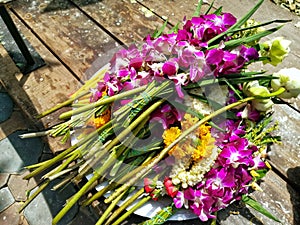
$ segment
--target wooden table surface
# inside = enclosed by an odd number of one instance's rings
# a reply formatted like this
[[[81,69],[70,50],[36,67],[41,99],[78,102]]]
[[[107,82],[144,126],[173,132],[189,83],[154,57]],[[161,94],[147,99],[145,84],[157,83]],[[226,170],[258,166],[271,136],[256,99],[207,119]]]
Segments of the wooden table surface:
[[[39,129],[45,129],[57,122],[55,118],[59,112],[37,121],[34,116],[64,100],[86,81],[99,67],[109,59],[113,50],[121,46],[140,41],[148,34],[152,34],[155,29],[161,26],[166,18],[173,25],[182,20],[184,16],[191,17],[197,4],[197,0],[169,0],[165,1],[151,0],[138,1],[128,0],[48,0],[20,0],[10,3],[10,13],[18,27],[25,36],[45,61],[47,65],[25,76],[20,73],[4,49],[0,44],[0,79],[18,104]],[[295,108],[284,106],[276,106],[275,118],[280,122],[280,127],[277,133],[282,136],[283,145],[272,145],[270,153],[270,162],[273,167],[261,185],[264,192],[256,192],[251,195],[286,225],[300,225],[300,131],[299,115],[300,99],[293,99],[290,104]],[[282,36],[292,41],[290,54],[280,67],[299,67],[300,54],[299,17],[267,0],[265,1],[262,6],[253,17],[262,22],[276,18],[293,20],[272,36]],[[228,210],[221,213],[218,220],[219,224],[279,224],[252,210],[241,206],[234,206]],[[215,0],[215,7],[223,6],[223,11],[232,12],[235,16],[241,17],[257,2],[253,0]],[[65,149],[66,145],[61,145],[59,141],[47,138],[49,145],[54,152]],[[195,220],[187,222],[177,222],[174,224],[202,224]],[[271,67],[269,71],[275,71],[280,69]],[[204,9],[209,6],[205,4]]]

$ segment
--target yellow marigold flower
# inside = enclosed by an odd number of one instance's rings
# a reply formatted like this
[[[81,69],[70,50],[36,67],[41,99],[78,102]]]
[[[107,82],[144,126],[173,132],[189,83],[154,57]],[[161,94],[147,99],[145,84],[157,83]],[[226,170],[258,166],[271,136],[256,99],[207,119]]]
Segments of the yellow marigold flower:
[[[175,158],[180,159],[187,156],[189,157],[193,154],[195,149],[194,148],[191,144],[189,140],[187,140],[183,143],[180,143],[182,144],[175,146],[177,147],[169,151],[169,154],[174,156]]]
[[[111,110],[107,110],[99,116],[95,117],[92,118],[92,120],[91,125],[95,127],[96,128],[98,128],[104,125],[109,121],[111,116],[110,111]]]
[[[165,130],[162,136],[164,140],[164,145],[165,143],[166,147],[170,145],[172,143],[180,136],[181,132],[181,130],[177,127],[172,127],[166,130]],[[174,152],[177,146],[176,144],[169,152],[170,155],[175,154]],[[182,156],[181,152],[177,152],[176,155],[180,156],[181,154]]]
[[[211,135],[210,130],[211,126],[207,126],[206,124],[202,124],[199,129],[199,137],[201,141],[200,143],[194,151],[192,155],[193,160],[196,161],[197,161],[205,157],[207,157],[211,154],[212,150],[214,147],[214,143],[215,139],[211,137]]]
[[[164,144],[167,146],[171,144],[173,142],[180,136],[181,132],[181,130],[177,127],[172,127],[164,131],[163,136],[162,136],[164,140]]]
[[[203,144],[201,144],[197,146],[197,149],[195,149],[193,154],[192,157],[194,161],[196,161],[206,156],[207,152],[206,151],[206,146]]]
[[[204,138],[206,139],[211,137],[210,131],[211,127],[212,126],[207,125],[207,123],[200,125],[199,134],[199,135],[201,139]]]

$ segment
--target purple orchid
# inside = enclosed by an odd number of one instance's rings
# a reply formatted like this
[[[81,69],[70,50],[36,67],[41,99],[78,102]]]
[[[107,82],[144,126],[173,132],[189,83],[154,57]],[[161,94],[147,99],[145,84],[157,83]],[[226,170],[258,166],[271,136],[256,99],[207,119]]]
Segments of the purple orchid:
[[[158,121],[163,124],[162,125],[164,129],[164,130],[170,127],[170,125],[171,125],[178,121],[181,121],[183,114],[182,116],[182,112],[180,112],[174,107],[169,104],[164,104],[164,105],[156,110],[151,114],[151,118],[150,121]]]
[[[234,170],[231,166],[227,168],[223,167],[221,168],[214,168],[209,171],[206,177],[205,187],[208,191],[208,193],[214,196],[220,197],[224,197],[227,188],[231,189],[235,187]]]
[[[108,73],[105,74],[103,79],[106,85],[108,90],[107,91],[108,96],[112,96],[116,93],[122,90],[123,86],[122,82],[114,76],[112,76]]]
[[[166,76],[171,76],[176,74],[178,70],[179,66],[177,62],[179,60],[175,58],[172,58],[170,59],[164,63],[161,69],[162,69],[163,74],[168,75]]]

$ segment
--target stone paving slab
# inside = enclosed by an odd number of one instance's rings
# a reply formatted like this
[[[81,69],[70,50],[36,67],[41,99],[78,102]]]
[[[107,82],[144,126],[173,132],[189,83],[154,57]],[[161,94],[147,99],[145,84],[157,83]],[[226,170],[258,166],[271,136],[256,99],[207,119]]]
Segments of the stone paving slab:
[[[5,121],[0,124],[0,140],[2,140],[8,136],[9,135],[18,130],[28,130],[29,127],[28,120],[25,118],[20,110],[14,110],[9,119]]]
[[[4,92],[0,92],[0,123],[1,123],[9,118],[11,115],[12,114],[14,105],[12,100],[8,94]]]
[[[15,203],[12,205],[6,210],[0,214],[0,224],[3,225],[20,225],[20,224],[24,225],[24,222],[23,224],[21,223],[19,215],[18,210],[20,206],[20,203]]]
[[[54,182],[50,186],[46,187],[46,189],[40,194],[25,208],[24,213],[25,217],[30,225],[52,225],[52,220],[57,213],[61,210],[65,203],[65,200],[71,197],[75,193],[75,189],[72,184],[68,186],[62,190],[54,191],[50,189],[58,182]],[[70,223],[78,212],[78,207],[76,204],[62,219],[57,225],[66,225]]]
[[[0,171],[1,173],[5,172],[10,173],[17,173],[21,171],[25,166],[33,164],[38,162],[39,157],[40,157],[44,147],[44,144],[41,138],[20,139],[19,135],[25,133],[24,131],[16,131],[10,135],[6,138],[0,141]]]
[[[8,186],[10,190],[16,201],[26,201],[27,197],[26,195],[28,191],[29,191],[35,187],[36,185],[35,179],[25,180],[23,178],[27,173],[24,174],[20,175],[11,175],[11,176],[8,182]]]
[[[3,187],[5,188],[0,189],[0,212],[1,212],[7,208],[15,202],[15,200],[8,187]]]
[[[0,173],[0,188],[1,188],[5,185],[6,185],[7,182],[9,178],[10,174],[8,173]]]

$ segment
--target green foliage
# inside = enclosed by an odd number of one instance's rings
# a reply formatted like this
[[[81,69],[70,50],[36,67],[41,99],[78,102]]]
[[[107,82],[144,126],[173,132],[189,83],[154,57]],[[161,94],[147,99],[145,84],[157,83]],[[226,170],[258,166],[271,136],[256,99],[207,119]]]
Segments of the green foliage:
[[[261,213],[271,219],[277,222],[281,223],[281,221],[274,216],[268,211],[260,204],[252,198],[246,195],[243,195],[242,197],[242,201],[247,205],[248,205],[257,211]]]
[[[152,35],[153,38],[157,38],[162,35],[168,23],[168,20],[166,20],[160,29],[156,29]]]

